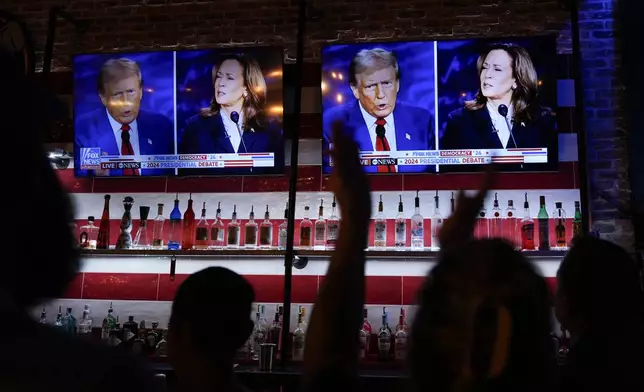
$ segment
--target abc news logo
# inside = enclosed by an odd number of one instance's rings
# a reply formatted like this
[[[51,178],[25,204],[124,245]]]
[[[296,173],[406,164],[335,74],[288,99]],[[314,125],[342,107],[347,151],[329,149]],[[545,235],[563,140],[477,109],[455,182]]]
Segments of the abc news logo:
[[[371,159],[361,159],[360,162],[362,166],[368,166],[393,165],[397,165],[398,163],[396,158],[373,158]]]

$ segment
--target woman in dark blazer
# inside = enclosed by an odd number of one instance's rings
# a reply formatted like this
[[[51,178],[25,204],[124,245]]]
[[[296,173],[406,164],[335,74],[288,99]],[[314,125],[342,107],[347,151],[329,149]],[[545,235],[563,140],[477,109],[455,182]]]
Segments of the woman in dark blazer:
[[[552,111],[537,104],[538,78],[535,68],[528,53],[523,47],[509,43],[492,45],[488,51],[480,56],[477,63],[477,69],[480,81],[480,88],[474,100],[466,102],[464,107],[449,113],[446,130],[439,143],[440,150],[480,149],[543,148],[551,146],[556,134],[556,121]]]
[[[252,153],[275,153],[275,167],[284,166],[284,150],[282,130],[279,121],[272,121],[265,115],[266,91],[266,83],[261,69],[257,61],[242,54],[234,54],[223,57],[213,66],[212,75],[214,94],[211,104],[187,120],[185,129],[178,150],[179,154]],[[190,175],[212,175],[226,173],[248,173],[257,174],[276,171],[272,168],[254,168],[181,169],[179,174]]]

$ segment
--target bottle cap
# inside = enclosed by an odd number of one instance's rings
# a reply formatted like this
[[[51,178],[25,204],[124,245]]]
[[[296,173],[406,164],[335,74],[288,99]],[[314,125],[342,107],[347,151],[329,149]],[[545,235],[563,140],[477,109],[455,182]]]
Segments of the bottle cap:
[[[304,209],[305,211],[309,211],[309,206],[305,206]]]
[[[508,200],[508,207],[513,207],[513,200]]]
[[[402,195],[399,195],[400,201],[399,200],[398,212],[403,212],[403,208]]]
[[[556,202],[555,205],[556,208],[558,209],[562,208],[562,202]]]
[[[545,205],[545,196],[540,196],[540,203],[541,205]]]
[[[140,220],[147,220],[149,215],[150,209],[150,207],[148,206],[140,206]]]
[[[134,316],[128,316],[128,320],[129,322],[133,322],[134,320]]]
[[[95,217],[93,216],[88,216],[88,222],[91,222],[95,221]]]
[[[524,208],[529,208],[528,195],[526,192],[525,195]]]
[[[580,206],[580,202],[578,201],[576,201],[574,202],[575,208],[579,208]]]
[[[419,207],[420,206],[419,199],[419,192],[417,189],[415,200],[415,207]]]
[[[105,201],[106,200],[110,200],[111,199],[111,195],[107,194],[104,196]]]

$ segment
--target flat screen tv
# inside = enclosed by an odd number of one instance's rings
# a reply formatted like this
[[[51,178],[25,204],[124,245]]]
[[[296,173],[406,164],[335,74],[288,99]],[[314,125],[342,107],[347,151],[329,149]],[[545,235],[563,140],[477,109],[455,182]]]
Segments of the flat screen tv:
[[[326,174],[331,171],[332,162],[326,152],[332,147],[332,129],[335,124],[355,139],[361,151],[361,162],[368,173],[423,173],[477,171],[487,164],[498,163],[501,171],[555,171],[558,163],[558,142],[556,113],[556,43],[554,35],[532,37],[434,41],[366,43],[325,46],[322,50],[323,167]]]
[[[283,49],[278,47],[216,49],[99,54],[79,54],[74,57],[74,166],[76,176],[104,176],[109,177],[136,176],[280,174],[284,169],[283,106]]]

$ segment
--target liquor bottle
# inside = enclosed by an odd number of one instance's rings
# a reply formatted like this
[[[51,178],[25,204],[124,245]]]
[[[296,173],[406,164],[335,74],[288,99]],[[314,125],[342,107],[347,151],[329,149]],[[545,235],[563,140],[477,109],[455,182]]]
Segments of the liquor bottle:
[[[153,222],[152,245],[152,249],[162,249],[164,245],[163,234],[165,219],[163,213],[164,204],[160,203],[159,202],[158,207],[157,215]]]
[[[450,216],[454,214],[455,209],[455,205],[454,192],[451,192],[450,205]]]
[[[378,211],[375,217],[374,222],[374,247],[377,249],[383,250],[386,248],[387,230],[387,221],[383,211],[383,206],[382,195],[380,195],[380,199],[378,205]]]
[[[63,323],[62,318],[63,318],[62,311],[62,306],[59,306],[59,307],[56,319],[54,323],[54,327],[58,328],[62,328],[63,327]]]
[[[540,196],[540,208],[537,217],[538,226],[539,242],[539,250],[550,250],[549,227],[549,217],[546,209],[546,205],[545,196]]]
[[[382,324],[377,336],[378,344],[378,358],[382,361],[386,361],[390,359],[391,341],[391,331],[388,325],[388,315],[385,308],[383,306],[382,320]]]
[[[266,209],[263,222],[260,225],[259,231],[260,233],[259,238],[259,242],[260,248],[265,249],[270,249],[273,244],[273,225],[270,220],[270,214],[268,205],[266,205]]]
[[[370,352],[370,345],[372,330],[372,328],[368,320],[368,312],[365,307],[363,310],[363,323],[362,327],[360,331],[360,346],[359,359],[365,359]]]
[[[327,220],[327,234],[326,249],[334,249],[336,245],[339,232],[340,221],[336,213],[336,200],[334,195],[333,199],[332,204],[331,214]]]
[[[120,222],[120,233],[115,246],[115,249],[131,249],[133,243],[131,234],[132,228],[132,224],[131,209],[134,203],[134,198],[128,196],[123,199],[124,212]]]
[[[90,307],[86,304],[83,311],[82,316],[78,323],[78,334],[80,339],[86,339],[90,340],[91,338],[93,322],[92,318],[90,316]]]
[[[268,339],[269,343],[278,344],[280,340],[281,336],[281,331],[280,314],[279,305],[275,313],[273,322],[269,330],[269,334]]]
[[[103,320],[101,328],[102,328],[101,333],[101,339],[105,341],[109,340],[110,333],[116,326],[116,318],[113,313],[113,307],[111,302],[109,307],[107,316]]]
[[[484,239],[489,238],[489,221],[487,218],[487,211],[484,206],[482,206],[476,221],[475,226],[475,238],[480,239]]]
[[[179,209],[179,202],[178,195],[177,193],[174,202],[174,207],[170,215],[170,233],[168,243],[168,250],[180,250],[182,230],[181,219],[182,215]]]
[[[148,249],[151,245],[149,240],[148,231],[148,218],[150,210],[150,206],[140,206],[140,214],[139,227],[136,234],[133,244],[134,247],[140,249]]]
[[[135,338],[138,336],[138,332],[139,328],[137,323],[134,320],[134,316],[128,316],[128,321],[124,323],[123,324],[123,339],[125,342],[129,342],[130,340]]]
[[[580,207],[580,202],[575,200],[574,204],[575,208],[574,217],[572,223],[572,236],[573,240],[578,237],[582,235],[582,219]]]
[[[198,222],[196,226],[195,233],[195,243],[194,248],[196,249],[203,250],[208,249],[209,243],[208,236],[209,238],[209,226],[208,222],[206,218],[206,203],[203,201],[200,220]]]
[[[183,216],[183,231],[182,236],[181,249],[189,250],[193,248],[194,244],[196,224],[195,219],[195,214],[193,208],[193,201],[190,194],[187,208]]]
[[[299,314],[303,315],[302,316],[302,324],[305,331],[308,329],[308,324],[306,316],[306,308],[302,306],[300,306],[299,309]]]
[[[236,205],[234,205],[231,222],[228,223],[227,232],[227,248],[239,248],[240,240],[240,225],[237,219]]]
[[[324,250],[326,246],[326,242],[327,226],[326,221],[324,218],[324,213],[323,200],[322,200],[319,208],[318,217],[314,224],[315,228],[314,249],[319,250]]]
[[[209,249],[223,249],[225,245],[224,237],[225,235],[225,226],[223,221],[221,218],[221,212],[220,201],[218,204],[216,211],[216,216],[210,228],[210,242]]]
[[[502,212],[500,208],[498,199],[498,195],[496,192],[491,213],[490,226],[490,236],[493,238],[503,238],[503,221]]]
[[[411,246],[412,250],[424,250],[424,230],[423,217],[420,213],[419,191],[418,190],[415,199],[415,211],[411,218]]]
[[[47,324],[47,322],[46,309],[44,305],[43,307],[39,321],[40,324]]]
[[[552,216],[555,220],[555,240],[556,238],[555,248],[558,250],[564,250],[567,248],[566,231],[566,214],[562,207],[562,202],[555,202],[555,210]]]
[[[288,226],[288,202],[286,202],[284,213],[284,218],[283,222],[279,225],[278,230],[278,249],[285,250],[287,246]]]
[[[249,215],[249,219],[245,226],[245,248],[252,249],[257,248],[258,237],[257,239],[258,226],[255,220],[254,208],[255,207],[251,206],[251,210]]]
[[[517,214],[513,204],[513,200],[508,200],[508,206],[505,211],[504,216],[503,228],[506,239],[514,246],[519,250],[521,246],[521,242],[520,233],[517,229]]]
[[[404,250],[407,245],[406,240],[406,231],[407,227],[406,223],[406,219],[404,215],[402,196],[400,194],[399,198],[398,213],[395,219],[395,244],[396,250]]]
[[[258,309],[256,313],[255,323],[252,334],[253,343],[252,350],[253,355],[252,358],[254,360],[259,360],[259,355],[260,345],[266,343],[267,337],[268,332],[262,318],[261,306],[258,304]]]
[[[107,343],[108,346],[114,347],[121,346],[123,343],[122,335],[122,331],[120,327],[119,317],[117,316],[116,318],[116,322],[114,327],[109,333],[109,337]]]
[[[64,316],[62,320],[63,328],[68,335],[72,336],[76,336],[77,334],[77,322],[76,318],[72,315],[72,308],[68,307],[66,311],[66,315]]]
[[[437,190],[434,199],[434,212],[431,219],[431,248],[436,251],[440,249],[439,235],[443,224],[443,220],[442,216],[440,212],[439,195]]]
[[[168,356],[167,343],[166,336],[167,338],[167,330],[160,332],[160,338],[156,346],[155,354],[157,357],[164,358]]]
[[[151,354],[155,353],[156,349],[156,347],[161,338],[161,331],[158,330],[158,322],[152,322],[152,328],[151,330],[147,332],[146,338],[148,349]]]
[[[561,334],[559,348],[557,354],[557,364],[561,366],[565,365],[566,363],[569,352],[569,344],[570,342],[567,336],[565,327],[562,325],[560,326]]]
[[[293,348],[292,361],[302,361],[305,347],[305,331],[303,323],[303,314],[300,312],[298,316],[298,320],[297,327],[293,333]]]
[[[304,206],[304,214],[303,219],[300,223],[300,247],[305,248],[310,248],[312,244],[311,243],[312,238],[311,237],[313,224],[309,218],[309,206]]]
[[[88,224],[80,228],[79,247],[83,249],[97,249],[97,241],[99,228],[94,224],[95,220],[94,216],[88,216]]]
[[[97,238],[97,242],[96,249],[109,249],[110,233],[110,223],[109,202],[111,197],[109,194],[104,196],[104,206],[98,233]]]
[[[534,222],[531,216],[529,206],[528,198],[528,194],[525,192],[524,211],[524,215],[520,223],[521,239],[521,250],[535,250],[534,231]]]
[[[396,328],[396,331],[394,335],[394,359],[398,361],[402,361],[406,359],[407,350],[408,330],[406,325],[404,309],[401,307],[401,312],[399,318],[399,322]]]
[[[132,354],[139,355],[146,353],[146,348],[145,331],[141,329],[138,333],[137,337],[132,341],[131,350]]]

